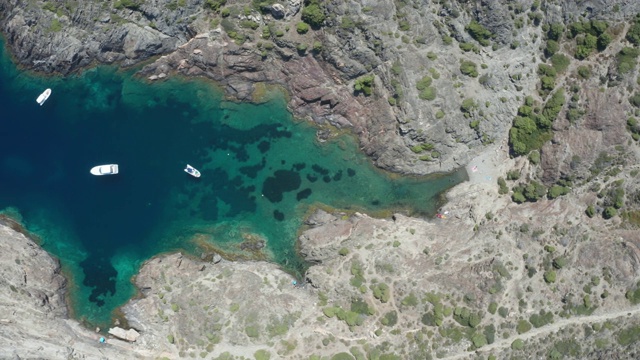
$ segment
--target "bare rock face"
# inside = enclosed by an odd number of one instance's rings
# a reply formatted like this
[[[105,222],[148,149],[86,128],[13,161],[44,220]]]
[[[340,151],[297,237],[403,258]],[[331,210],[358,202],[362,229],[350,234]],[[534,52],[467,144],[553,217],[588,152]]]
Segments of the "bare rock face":
[[[99,343],[100,335],[83,328],[77,321],[67,319],[67,310],[64,299],[66,280],[60,273],[60,267],[58,261],[54,259],[29,238],[17,231],[23,229],[17,223],[3,217],[0,221],[0,285],[4,289],[0,294],[0,324],[2,335],[0,339],[0,359],[23,358],[67,359],[72,358],[94,359],[115,358],[130,358],[135,359],[144,358],[144,351],[139,352],[114,339],[108,339],[104,345]]]
[[[130,342],[134,342],[139,338],[140,334],[134,329],[130,329],[126,330],[122,328],[118,327],[114,327],[109,329],[108,333],[120,339],[125,340]]]

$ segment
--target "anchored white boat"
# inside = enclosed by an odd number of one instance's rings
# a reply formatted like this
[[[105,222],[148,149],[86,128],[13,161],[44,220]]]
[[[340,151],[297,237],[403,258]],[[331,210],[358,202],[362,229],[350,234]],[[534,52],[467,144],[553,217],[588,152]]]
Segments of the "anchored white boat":
[[[51,94],[51,89],[47,88],[44,92],[40,94],[36,100],[39,105],[42,106],[47,99],[48,99]]]
[[[185,168],[184,171],[193,176],[197,178],[199,178],[201,175],[200,171],[199,171],[190,165],[188,163]]]
[[[105,175],[109,175],[118,174],[119,170],[118,165],[116,164],[108,164],[106,165],[102,165],[96,166],[94,167],[90,170],[91,174],[98,176]]]

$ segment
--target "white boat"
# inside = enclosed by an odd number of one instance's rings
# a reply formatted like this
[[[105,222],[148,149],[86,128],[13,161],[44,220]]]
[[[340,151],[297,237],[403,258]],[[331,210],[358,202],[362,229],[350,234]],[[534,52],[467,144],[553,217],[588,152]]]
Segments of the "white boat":
[[[199,171],[193,167],[191,165],[187,164],[185,169],[183,170],[187,173],[197,178],[199,178],[201,175],[200,171]]]
[[[98,176],[105,175],[109,175],[118,174],[119,170],[118,165],[116,164],[108,164],[106,165],[102,165],[96,166],[94,167],[90,170],[91,174]]]
[[[40,94],[36,100],[39,105],[42,106],[47,99],[48,99],[51,94],[51,89],[47,88],[42,94]]]

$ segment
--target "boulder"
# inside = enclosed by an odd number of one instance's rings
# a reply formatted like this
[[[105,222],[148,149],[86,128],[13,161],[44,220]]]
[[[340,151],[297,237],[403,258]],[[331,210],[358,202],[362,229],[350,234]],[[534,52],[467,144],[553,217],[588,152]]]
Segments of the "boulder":
[[[109,329],[108,333],[118,338],[131,342],[135,342],[138,338],[141,335],[134,329],[132,329],[126,330],[122,328],[118,327],[114,327]]]

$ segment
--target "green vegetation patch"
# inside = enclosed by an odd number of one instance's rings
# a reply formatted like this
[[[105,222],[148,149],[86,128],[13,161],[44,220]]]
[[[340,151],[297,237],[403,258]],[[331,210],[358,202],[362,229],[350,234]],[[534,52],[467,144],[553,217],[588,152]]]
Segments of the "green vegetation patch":
[[[635,343],[640,340],[640,326],[629,327],[618,332],[616,336],[616,339],[619,344],[623,346],[627,346]]]
[[[465,60],[463,61],[462,61],[460,66],[460,70],[463,74],[474,78],[478,76],[477,66],[474,62]]]
[[[217,12],[221,9],[220,8],[226,4],[227,0],[206,0],[203,5],[207,9]]]
[[[625,38],[630,42],[636,46],[640,46],[640,14],[638,14],[628,30],[626,35]]]
[[[484,46],[490,45],[490,40],[493,36],[493,34],[483,26],[473,19],[465,28],[465,29],[471,36],[473,38],[479,43]]]
[[[142,5],[144,4],[144,0],[118,0],[114,5],[115,8],[119,10],[125,8],[127,8],[135,11],[139,10]]]
[[[632,72],[636,68],[637,59],[640,54],[640,49],[627,47],[623,47],[617,55],[617,69],[619,74],[622,75]]]
[[[551,312],[545,312],[544,310],[540,310],[539,314],[534,314],[529,318],[529,322],[535,327],[538,328],[551,323],[553,322],[553,313]]]
[[[302,11],[301,16],[302,20],[313,27],[318,28],[322,26],[326,18],[322,4],[322,1],[318,0],[305,0],[305,5]]]
[[[473,328],[477,327],[480,323],[482,319],[480,315],[476,313],[472,313],[468,308],[464,307],[455,307],[453,314],[453,319],[463,326],[467,326]]]
[[[372,291],[375,298],[379,300],[383,303],[387,303],[389,301],[390,297],[390,289],[387,284],[383,283],[378,283],[380,284],[371,285],[370,288]]]
[[[372,89],[374,85],[374,74],[368,74],[370,75],[366,75],[362,76],[355,80],[354,86],[354,90],[358,93],[360,92],[364,93],[365,96],[370,96],[372,93]]]
[[[526,106],[519,109],[519,113],[514,120],[513,125],[509,133],[509,142],[514,154],[519,156],[528,154],[530,151],[539,149],[549,140],[554,136],[550,127],[565,103],[564,93],[564,89],[560,89],[551,96],[541,114],[531,113]],[[552,71],[552,68],[547,65],[544,71]]]

